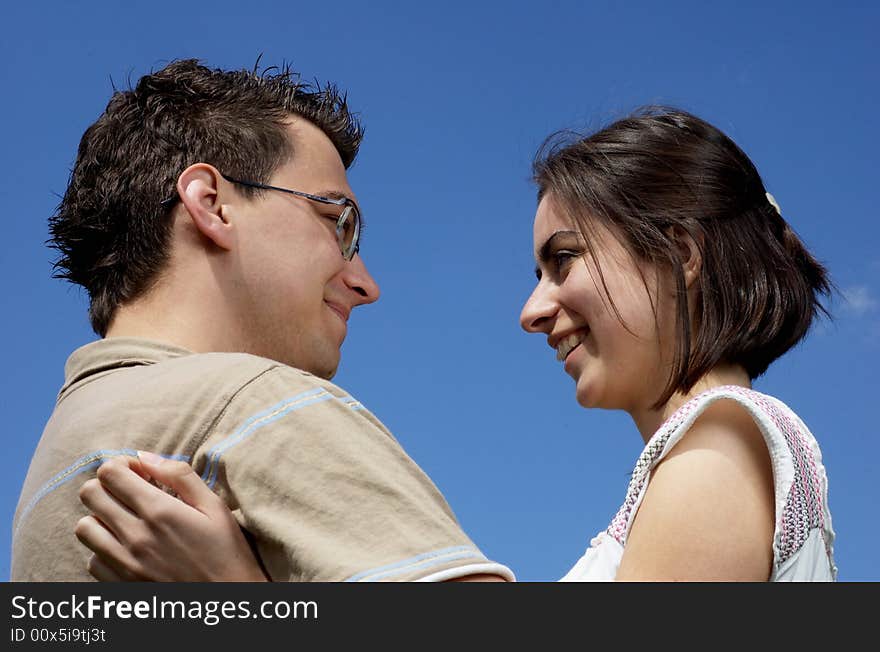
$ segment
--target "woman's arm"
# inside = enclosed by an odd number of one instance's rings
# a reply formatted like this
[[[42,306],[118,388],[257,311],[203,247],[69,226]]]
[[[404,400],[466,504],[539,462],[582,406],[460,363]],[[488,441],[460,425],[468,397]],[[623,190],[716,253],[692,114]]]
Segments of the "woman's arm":
[[[93,513],[79,520],[75,529],[77,538],[94,553],[89,563],[89,572],[100,581],[269,581],[232,514],[222,500],[210,490],[188,464],[163,458],[151,453],[140,452],[138,458],[114,458],[100,466],[96,478],[85,482],[80,492],[80,500]],[[507,581],[502,577],[492,574],[476,574],[456,578],[450,581],[477,582]],[[150,483],[146,478],[150,478],[177,494],[177,498]]]
[[[186,463],[165,459],[151,453],[141,453],[138,458],[113,458],[98,469],[97,478],[85,482],[80,492],[80,500],[93,513],[79,520],[75,530],[77,538],[94,553],[89,565],[89,572],[100,581],[268,581],[234,517],[222,500],[212,492]],[[143,476],[151,478],[175,492],[180,500],[148,482]]]

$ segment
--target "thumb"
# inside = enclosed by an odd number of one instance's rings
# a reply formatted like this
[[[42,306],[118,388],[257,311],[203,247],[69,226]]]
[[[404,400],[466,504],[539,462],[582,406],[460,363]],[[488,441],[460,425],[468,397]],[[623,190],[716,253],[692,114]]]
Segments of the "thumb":
[[[207,486],[188,463],[181,461],[167,459],[157,454],[145,451],[138,451],[138,457],[145,469],[152,477],[156,481],[171,490],[184,502],[192,507],[204,512],[215,504],[218,498]]]

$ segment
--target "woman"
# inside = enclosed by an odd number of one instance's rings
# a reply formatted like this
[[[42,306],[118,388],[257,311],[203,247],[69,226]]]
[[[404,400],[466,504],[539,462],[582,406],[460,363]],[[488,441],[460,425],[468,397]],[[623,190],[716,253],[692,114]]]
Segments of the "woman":
[[[523,309],[520,322],[527,331],[543,334],[575,383],[577,402],[586,407],[628,411],[645,443],[620,510],[605,531],[601,532],[563,580],[835,580],[826,475],[817,443],[803,422],[782,402],[752,390],[750,383],[805,335],[831,289],[825,270],[809,253],[785,221],[751,161],[729,138],[701,119],[679,110],[648,108],[587,137],[552,137],[534,164],[539,203],[533,227],[538,283]],[[95,480],[83,500],[110,529],[138,533],[124,546],[94,519],[81,521],[77,535],[97,554],[92,571],[100,579],[251,579],[262,576],[231,515],[186,467],[143,455],[143,472],[172,487],[195,511],[147,486],[112,486],[113,468],[98,475],[134,513],[123,514],[111,501],[98,500]],[[166,514],[153,525],[143,520],[138,505],[151,489]]]

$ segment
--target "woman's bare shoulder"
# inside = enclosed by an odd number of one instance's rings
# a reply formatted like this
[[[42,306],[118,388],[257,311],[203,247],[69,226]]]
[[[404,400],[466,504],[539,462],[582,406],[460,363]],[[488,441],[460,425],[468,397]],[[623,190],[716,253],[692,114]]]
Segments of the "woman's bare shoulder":
[[[775,521],[775,506],[772,471],[769,454],[762,434],[751,415],[734,400],[721,399],[708,406],[682,438],[656,466],[627,540],[618,576],[622,580],[663,580],[760,581],[769,578],[773,558],[772,543]]]

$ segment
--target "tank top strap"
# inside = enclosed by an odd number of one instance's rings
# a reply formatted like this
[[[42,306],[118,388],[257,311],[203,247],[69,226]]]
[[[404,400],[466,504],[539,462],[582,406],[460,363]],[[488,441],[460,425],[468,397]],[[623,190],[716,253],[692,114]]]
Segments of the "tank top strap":
[[[644,496],[653,469],[688,431],[699,416],[715,401],[725,399],[735,400],[752,416],[763,435],[770,455],[773,473],[776,509],[776,529],[774,537],[774,560],[776,564],[782,563],[801,547],[813,528],[821,528],[829,557],[833,537],[827,505],[827,481],[818,446],[808,429],[781,401],[752,390],[737,386],[722,386],[706,391],[687,402],[662,424],[648,442],[639,457],[632,473],[625,500],[607,529],[608,534],[624,546],[639,506]]]

